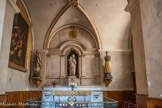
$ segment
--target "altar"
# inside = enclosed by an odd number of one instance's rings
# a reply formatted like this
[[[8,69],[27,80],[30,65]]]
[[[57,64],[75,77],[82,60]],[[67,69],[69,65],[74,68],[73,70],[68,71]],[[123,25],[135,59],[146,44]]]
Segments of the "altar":
[[[71,88],[72,87],[58,86],[56,87],[44,87],[43,90],[42,97],[42,101],[49,101],[60,102],[58,103],[63,102],[103,102],[103,93],[102,88],[98,86],[99,87],[93,86],[80,86],[76,88],[75,87],[73,92]]]

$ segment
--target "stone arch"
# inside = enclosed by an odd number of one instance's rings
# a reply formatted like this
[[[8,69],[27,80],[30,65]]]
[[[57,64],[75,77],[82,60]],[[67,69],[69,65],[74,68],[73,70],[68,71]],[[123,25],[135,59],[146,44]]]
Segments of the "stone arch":
[[[48,41],[47,42],[47,47],[45,48],[49,48],[50,46],[50,44],[53,38],[55,38],[55,34],[56,34],[62,30],[72,26],[77,27],[84,30],[89,33],[92,38],[94,41],[95,45],[98,50],[99,46],[99,45],[95,36],[89,29],[81,25],[73,24],[67,24],[69,25],[65,25],[57,29],[56,31],[52,32],[50,37]]]
[[[60,49],[62,55],[66,55],[67,54],[67,50],[72,49],[70,48],[75,48],[80,56],[81,55],[82,55],[86,49],[86,47],[81,43],[77,41],[67,41],[69,42],[65,42],[65,43],[61,45],[59,49]]]
[[[93,29],[95,33],[96,41],[97,39],[98,49],[101,49],[101,41],[99,35],[99,34],[95,25],[88,15],[82,7],[80,5],[78,0],[76,4],[77,5],[72,5],[73,3],[73,1],[69,1],[66,6],[65,5],[62,9],[54,19],[51,24],[47,31],[44,41],[43,49],[47,49],[48,47],[48,41],[50,40],[52,29],[53,29],[55,25],[61,17],[70,7],[74,7],[78,9],[85,17],[86,18]]]

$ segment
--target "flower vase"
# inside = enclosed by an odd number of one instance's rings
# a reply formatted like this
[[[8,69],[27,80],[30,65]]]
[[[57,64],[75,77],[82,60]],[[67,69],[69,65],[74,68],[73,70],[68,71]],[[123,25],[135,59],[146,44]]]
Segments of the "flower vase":
[[[53,87],[56,87],[56,85],[53,85]]]
[[[72,91],[74,91],[74,86],[72,86]]]

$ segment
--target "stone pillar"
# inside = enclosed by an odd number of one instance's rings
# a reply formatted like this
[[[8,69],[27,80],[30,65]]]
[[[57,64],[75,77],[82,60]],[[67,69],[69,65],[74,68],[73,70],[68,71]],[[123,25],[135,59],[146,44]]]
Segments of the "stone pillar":
[[[79,65],[78,63],[78,68],[79,78],[81,78],[82,74],[82,56],[79,56],[79,62],[78,60]]]
[[[65,65],[65,58],[66,60],[65,55],[60,55],[60,78],[65,78],[66,76],[66,74],[65,69],[68,67],[66,66]]]
[[[85,62],[85,55],[81,55],[81,64],[80,62],[81,66],[80,64],[81,67],[80,71],[81,69],[80,75],[81,73],[80,77],[81,75],[80,84],[81,86],[82,84],[83,81],[82,81],[85,76],[84,74],[85,70],[85,66],[84,68]]]
[[[96,78],[99,78],[100,76],[100,75],[99,62],[99,54],[97,54],[95,55],[96,59],[96,70],[97,68]]]
[[[81,65],[82,63],[81,75],[82,78],[85,77],[85,73],[84,75],[85,69],[85,55],[82,55],[82,61]]]
[[[1,46],[2,36],[4,23],[5,12],[6,6],[6,0],[0,0],[0,11],[1,15],[0,20],[0,52],[1,50]]]

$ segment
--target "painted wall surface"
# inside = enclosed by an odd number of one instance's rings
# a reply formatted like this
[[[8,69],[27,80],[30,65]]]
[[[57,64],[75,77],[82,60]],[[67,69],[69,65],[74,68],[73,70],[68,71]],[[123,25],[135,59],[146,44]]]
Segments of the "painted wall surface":
[[[127,1],[125,0],[96,0],[80,0],[80,4],[94,23],[99,33],[99,35],[101,39],[102,45],[102,49],[105,50],[128,50],[128,45],[130,29],[130,17],[129,13],[125,12],[124,11],[125,6],[127,5]],[[42,49],[43,47],[44,38],[45,38],[48,28],[52,22],[52,21],[61,10],[66,4],[67,0],[52,0],[54,1],[48,0],[25,0],[25,2],[30,12],[32,19],[33,23],[34,37],[36,41],[34,43],[35,49]],[[59,22],[61,25],[57,23],[57,27],[62,26],[66,24],[72,23],[83,24],[88,27],[87,22],[84,17],[81,16],[77,9],[71,9],[76,7],[71,7],[73,8],[68,9],[62,17]],[[79,16],[83,17],[79,19],[78,16],[81,17]]]
[[[35,49],[41,49],[43,48],[43,44],[46,33],[49,27],[52,22],[52,21],[60,11],[66,4],[66,0],[51,0],[53,1],[49,0],[24,0],[28,8],[31,15],[33,27],[34,35],[35,37],[34,38],[35,42],[34,40],[34,45]]]
[[[149,97],[162,98],[162,97],[159,96],[162,94],[162,82],[161,78],[162,74],[162,55],[161,57],[162,51],[162,47],[161,49],[162,43],[162,1],[160,0],[140,0],[140,7],[141,11],[142,25],[144,41],[145,50],[146,60],[146,69],[147,73],[148,87]]]
[[[143,94],[147,95],[148,93],[147,81],[146,72],[145,56],[144,47],[143,36],[142,27],[140,11],[139,2],[137,2],[135,6],[131,12],[131,22],[132,28],[131,26],[132,30],[131,28],[132,42],[133,48],[134,62],[135,68],[136,82],[137,94]]]
[[[104,66],[104,62],[103,58],[106,50],[113,52],[109,54],[112,56],[112,72],[114,79],[109,89],[110,90],[132,90],[132,84],[130,64],[130,53],[128,45],[129,41],[130,25],[130,18],[129,13],[124,12],[124,9],[128,1],[118,0],[101,0],[103,1],[95,0],[80,0],[81,5],[85,10],[96,26],[100,36],[102,45],[102,49],[100,51],[101,55],[101,60],[100,62],[102,67]],[[0,56],[0,70],[1,74],[0,78],[5,82],[0,82],[3,93],[6,91],[15,91],[32,90],[36,88],[32,85],[34,84],[30,85],[29,79],[30,73],[30,69],[26,73],[15,70],[8,67],[9,51],[10,47],[11,35],[13,19],[14,11],[10,4],[7,2],[6,14],[5,18],[2,42],[2,52]],[[34,48],[37,49],[42,50],[44,41],[48,28],[53,20],[61,9],[66,5],[66,0],[25,0],[25,4],[26,3],[32,18],[33,29],[34,33]],[[65,14],[64,18],[68,17],[68,19],[72,18],[74,15],[77,19],[77,15],[72,13],[77,11],[75,10],[68,11],[69,14]],[[78,20],[77,21],[79,24],[81,20],[86,26],[86,19]],[[71,23],[76,23],[74,18]],[[66,22],[62,24],[68,24],[67,21],[69,20],[64,20]],[[58,23],[58,27],[62,25]],[[101,71],[103,74],[103,67]],[[61,18],[60,21],[63,21]],[[42,54],[45,56],[45,53]],[[108,90],[107,88],[104,90]],[[113,8],[113,13],[112,11]]]
[[[108,88],[106,87],[105,86],[103,82],[102,86],[103,84],[103,90],[110,91],[118,91],[133,90],[133,86],[132,82],[133,84],[131,73],[131,68],[130,64],[131,66],[130,60],[132,52],[130,51],[109,51],[109,55],[111,56],[111,60],[112,72],[113,79]],[[101,51],[100,54],[100,61],[102,76],[104,77],[103,75],[105,63],[104,59],[105,55],[105,51]]]
[[[101,40],[102,48],[100,52],[102,55],[101,61],[102,67],[104,63],[103,56],[106,50],[113,52],[112,58],[113,62],[113,66],[112,73],[114,77],[114,79],[109,89],[114,90],[131,90],[133,89],[132,85],[131,72],[130,60],[131,50],[129,47],[129,43],[130,39],[129,40],[130,28],[130,14],[124,11],[124,9],[127,5],[127,1],[119,0],[100,0],[102,1],[96,0],[80,0],[80,4],[85,11],[92,20],[96,27],[98,31]],[[29,0],[25,0],[25,2],[30,12],[33,23],[34,37],[34,48],[42,50],[43,48],[44,40],[48,29],[52,21],[61,10],[66,4],[66,0],[52,0],[54,1],[49,0],[43,1],[45,0],[35,0],[33,1]],[[86,27],[91,30],[92,29],[85,16],[74,7],[72,7],[68,9],[58,21],[53,29],[53,31],[54,31],[60,27],[67,24],[80,24]],[[104,70],[102,68],[101,71],[103,74]],[[63,33],[62,33],[63,36],[68,35]],[[106,87],[105,90],[107,89]]]
[[[8,35],[8,33],[11,33],[12,23],[13,20],[10,21],[10,18],[6,17],[8,16],[14,12],[13,9],[6,8],[6,10],[2,9],[6,7],[6,5],[4,1],[5,0],[1,1],[0,1],[2,6],[0,11],[2,12],[2,18],[4,17],[5,18],[4,22],[1,22],[0,27],[1,25],[1,29],[0,33],[3,33],[0,35],[3,35],[2,39],[2,43],[1,44],[2,48],[0,54],[0,79],[1,80],[0,83],[0,94],[6,93],[5,92],[7,79],[8,69],[8,60],[9,56],[8,58],[9,53],[10,41],[11,35]],[[6,29],[4,29],[8,27],[8,26],[11,28]],[[3,13],[5,10],[6,12],[7,13]],[[7,43],[9,44],[6,44]]]
[[[29,79],[29,71],[25,73],[14,69],[8,68],[9,53],[10,47],[11,36],[13,23],[13,19],[14,17],[15,11],[8,1],[7,0],[6,9],[4,25],[2,41],[2,47],[0,55],[0,81],[0,94],[4,94],[7,91],[24,91],[29,90],[30,87],[28,77]]]
[[[110,57],[111,55],[111,60],[112,70],[113,80],[109,87],[107,88],[106,88],[104,83],[102,82],[103,89],[104,90],[116,91],[129,90],[133,90],[132,81],[133,83],[131,73],[132,71],[131,66],[131,62],[130,58],[132,57],[132,52],[131,50],[129,51],[109,51]],[[65,42],[68,40],[73,40],[79,41],[83,44],[84,44],[86,48],[90,48],[85,44],[90,43],[88,44],[93,43],[93,40],[90,35],[83,30],[76,28],[75,29],[78,33],[77,37],[73,39],[70,39],[68,35],[68,31],[70,31],[70,28],[66,29],[64,29],[57,33],[55,37],[52,40],[50,45],[51,47],[49,48],[60,48],[55,46],[63,44],[64,40]],[[84,62],[81,70],[83,70],[83,72],[84,75],[82,75],[87,77],[87,80],[82,79],[82,85],[94,85],[93,80],[97,76],[95,76],[97,68],[95,67],[98,67],[94,64],[98,61],[94,62],[96,58],[92,56],[92,57],[87,55],[86,57],[85,55],[85,64]],[[56,78],[60,77],[60,72],[62,68],[60,66],[60,56],[59,54],[55,52],[56,54],[51,55],[48,59],[48,67],[47,76],[51,78],[50,79],[51,81],[47,81],[48,85],[51,84],[52,81],[55,80],[54,78]],[[103,81],[104,73],[105,62],[104,58],[105,54],[105,51],[100,51],[100,70],[102,78],[102,79],[100,80]],[[57,80],[58,83],[61,81]],[[84,39],[86,38],[87,40]],[[85,42],[88,41],[90,42]]]
[[[0,3],[0,14],[1,12],[0,19],[0,50],[1,52],[1,47],[2,35],[4,22],[5,13],[6,5],[6,0],[1,0]]]
[[[127,4],[127,0],[80,0],[80,3],[94,23],[99,33],[99,35],[101,39],[102,46],[102,50],[128,50],[128,45],[130,29],[130,14],[125,12],[124,9],[125,8]]]

